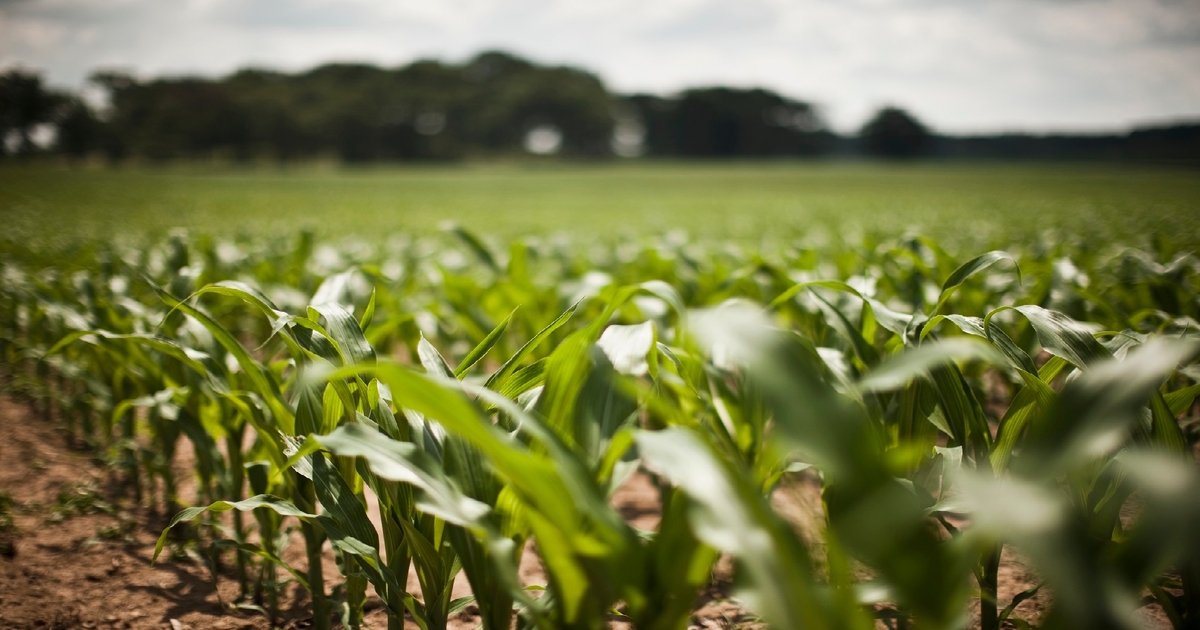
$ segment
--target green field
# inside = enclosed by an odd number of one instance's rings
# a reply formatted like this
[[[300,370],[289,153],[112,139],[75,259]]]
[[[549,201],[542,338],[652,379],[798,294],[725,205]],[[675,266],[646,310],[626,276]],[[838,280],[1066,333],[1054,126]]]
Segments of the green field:
[[[1083,236],[1128,238],[1155,232],[1175,234],[1189,248],[1200,241],[1200,177],[1191,169],[1095,165],[881,164],[768,162],[698,163],[642,163],[579,164],[512,164],[346,168],[309,166],[288,168],[178,167],[75,168],[45,165],[0,167],[0,207],[11,235],[105,235],[183,227],[224,234],[258,234],[305,227],[326,235],[376,236],[406,230],[426,233],[449,219],[497,238],[562,231],[590,236],[628,237],[682,228],[694,236],[756,241],[762,236],[791,237],[823,225],[827,234],[858,236],[860,227],[895,235],[911,229],[933,237],[1001,242],[1060,227]]]
[[[1159,627],[1186,630],[1200,625],[1200,257],[1200,180],[1193,171],[1109,166],[759,163],[507,164],[369,169],[65,168],[33,164],[0,170],[0,403],[46,421],[102,466],[110,525],[95,528],[98,550],[80,553],[82,524],[59,530],[24,481],[0,487],[0,585],[18,585],[11,601],[41,601],[38,587],[9,568],[22,531],[37,531],[36,550],[63,549],[39,567],[80,566],[58,581],[123,579],[156,599],[146,618],[211,628],[219,615],[251,628],[561,630],[736,628],[1074,629]],[[161,581],[112,571],[115,545],[199,575],[231,604],[188,608]],[[45,468],[40,457],[5,455],[6,466],[29,466]],[[61,486],[56,505],[67,506],[87,488]]]

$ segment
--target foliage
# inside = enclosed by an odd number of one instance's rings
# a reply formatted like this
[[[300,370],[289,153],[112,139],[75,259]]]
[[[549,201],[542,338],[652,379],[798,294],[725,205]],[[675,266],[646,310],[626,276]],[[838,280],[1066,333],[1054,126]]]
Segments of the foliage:
[[[630,96],[625,99],[637,123],[644,128],[646,153],[656,156],[812,156],[829,154],[837,141],[812,104],[788,99],[764,89],[703,88],[686,90],[672,99],[642,94]]]
[[[11,134],[15,134],[16,142],[12,152],[19,154],[28,154],[34,151],[34,144],[31,136],[36,125],[54,121],[56,112],[67,99],[65,95],[48,89],[43,85],[40,75],[13,67],[0,75],[0,156],[9,152],[8,142]]]
[[[237,162],[272,160],[282,163],[336,159],[347,164],[387,161],[444,161],[519,155],[533,131],[549,131],[561,141],[544,151],[571,158],[656,156],[693,158],[858,156],[894,158],[933,157],[961,160],[1016,160],[1195,164],[1200,158],[1200,123],[1185,121],[1112,133],[938,135],[901,108],[888,105],[872,115],[855,138],[829,131],[817,106],[762,88],[692,87],[670,95],[612,93],[592,71],[570,66],[543,66],[505,52],[485,51],[460,64],[424,58],[394,69],[359,63],[330,63],[296,73],[251,67],[220,78],[190,76],[141,79],[120,71],[101,70],[94,73],[80,94],[47,89],[39,74],[15,68],[0,75],[0,154],[58,153],[74,160],[102,154],[109,160]]]
[[[912,158],[928,153],[932,145],[933,135],[926,126],[906,111],[895,107],[885,107],[877,112],[861,129],[859,135],[865,149],[868,154],[886,158]]]
[[[526,132],[538,125],[552,125],[563,134],[563,155],[590,156],[606,153],[611,126],[611,98],[601,82],[589,73],[567,67],[543,67],[504,53],[487,52],[461,65],[425,60],[391,70],[363,64],[327,64],[296,75],[248,68],[223,79],[165,78],[141,82],[125,75],[99,74],[93,79],[110,93],[109,131],[118,143],[107,148],[110,157],[141,156],[153,159],[221,157],[242,161],[261,156],[285,160],[333,156],[350,163],[381,160],[456,159],[485,153],[506,154],[519,151]]]
[[[409,618],[424,630],[441,628],[470,602],[479,608],[482,627],[599,628],[615,613],[640,628],[684,628],[720,554],[734,558],[738,601],[777,628],[868,628],[882,617],[930,628],[959,628],[974,593],[985,629],[1028,620],[997,593],[999,557],[1010,546],[1029,558],[1054,596],[1043,627],[1134,627],[1144,593],[1183,628],[1200,615],[1200,478],[1192,455],[1200,346],[1200,260],[1162,240],[1147,249],[1089,249],[1060,238],[1052,245],[962,257],[927,238],[868,241],[820,252],[798,246],[753,254],[674,240],[608,249],[532,238],[498,247],[487,238],[454,226],[441,239],[336,249],[337,265],[316,254],[314,238],[234,240],[176,234],[135,247],[94,240],[69,245],[4,243],[0,281],[0,344],[8,392],[63,420],[76,438],[108,453],[132,492],[173,512],[195,544],[234,554],[243,598],[277,612],[280,569],[311,591],[315,626],[360,626],[369,587],[381,598],[393,629]],[[774,488],[797,474],[819,482],[826,521],[819,557],[771,506]],[[656,532],[636,531],[609,503],[614,489],[638,469],[655,480],[663,515]],[[196,453],[197,502],[179,496],[171,456],[185,439]],[[515,570],[533,542],[548,581],[530,590]],[[292,567],[281,553],[291,526],[302,530],[308,563]],[[341,585],[333,591],[318,559],[327,541],[336,555]],[[460,571],[473,587],[471,600],[451,600],[451,586]],[[406,589],[410,569],[418,577],[419,593]]]

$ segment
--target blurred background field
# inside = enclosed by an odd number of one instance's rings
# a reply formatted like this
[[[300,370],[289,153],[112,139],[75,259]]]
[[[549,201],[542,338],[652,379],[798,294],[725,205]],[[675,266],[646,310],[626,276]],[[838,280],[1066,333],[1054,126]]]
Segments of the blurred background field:
[[[0,166],[0,211],[10,238],[104,237],[181,228],[227,236],[293,233],[302,228],[327,237],[358,237],[373,241],[392,235],[429,233],[450,220],[497,239],[562,233],[601,240],[660,235],[674,229],[703,240],[731,240],[747,244],[799,238],[811,245],[859,240],[863,235],[912,231],[968,248],[1023,241],[1049,233],[1073,235],[1085,241],[1141,243],[1158,234],[1188,249],[1200,242],[1200,180],[1193,169],[1167,166],[1098,164],[908,163],[762,161],[702,162],[640,160],[636,162],[575,163],[519,161],[450,165],[392,165],[351,167],[310,165],[245,167],[189,165],[110,168],[11,163]]]

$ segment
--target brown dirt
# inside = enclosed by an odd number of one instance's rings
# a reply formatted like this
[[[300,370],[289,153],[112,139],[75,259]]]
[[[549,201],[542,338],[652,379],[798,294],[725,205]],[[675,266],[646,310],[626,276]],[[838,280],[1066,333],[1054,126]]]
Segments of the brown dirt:
[[[53,427],[7,399],[0,399],[0,476],[0,487],[13,498],[16,532],[12,536],[14,556],[0,560],[0,627],[14,630],[72,628],[171,628],[173,619],[186,628],[240,629],[268,627],[263,618],[230,613],[220,604],[236,595],[236,585],[226,579],[214,593],[206,570],[196,564],[169,562],[149,566],[154,542],[163,524],[162,515],[110,500],[118,509],[117,513],[139,523],[125,541],[105,539],[104,532],[120,528],[123,520],[106,513],[79,514],[56,523],[50,521],[60,490],[94,486],[103,495],[107,481],[102,468],[84,454],[65,447],[66,438]],[[289,620],[303,616],[298,607]]]
[[[16,533],[0,533],[0,552],[9,544],[14,554],[0,554],[0,628],[16,630],[91,629],[266,629],[271,626],[262,614],[230,608],[238,587],[230,575],[223,575],[214,591],[208,570],[200,563],[183,558],[149,565],[154,543],[168,516],[117,497],[103,466],[84,453],[67,447],[65,436],[51,423],[33,416],[25,407],[0,396],[0,491],[11,495]],[[732,563],[724,557],[716,568],[714,585],[701,595],[691,627],[699,630],[760,627],[728,597]],[[819,486],[803,477],[786,485],[771,498],[774,506],[812,545],[817,543],[822,522]],[[640,474],[632,476],[617,492],[612,502],[630,523],[641,529],[656,529],[660,516],[657,492],[649,478]],[[109,513],[86,513],[51,522],[61,490],[92,487],[113,506]],[[1000,598],[1005,601],[1037,583],[1037,577],[1021,558],[1006,552],[1001,565]],[[297,629],[311,626],[306,593],[293,583],[284,598],[282,628]],[[1018,617],[1035,623],[1049,607],[1049,594],[1042,592],[1017,609]],[[544,584],[546,577],[533,547],[519,569],[525,584]],[[386,628],[386,616],[374,595],[365,621],[368,628]],[[297,537],[284,556],[295,565],[304,566],[302,545]],[[467,612],[452,620],[451,628],[475,628],[479,619]],[[181,447],[176,464],[185,480],[191,456],[189,450]],[[1147,607],[1141,616],[1155,628],[1166,619],[1160,612]],[[470,592],[464,576],[460,575],[454,589],[456,598]],[[326,576],[338,575],[331,553],[326,552]],[[419,593],[414,573],[408,582]]]

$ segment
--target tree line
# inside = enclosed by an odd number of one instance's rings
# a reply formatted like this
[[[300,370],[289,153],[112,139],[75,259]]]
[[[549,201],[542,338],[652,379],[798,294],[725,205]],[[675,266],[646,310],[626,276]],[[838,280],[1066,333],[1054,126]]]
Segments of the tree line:
[[[828,156],[867,155],[893,158],[1104,159],[1200,160],[1200,124],[1136,130],[1128,134],[1039,136],[1016,134],[964,137],[939,135],[909,113],[894,107],[881,108],[854,136],[833,134],[813,103],[791,99],[765,89],[694,88],[672,96],[612,94],[597,76],[579,68],[540,65],[510,54],[491,51],[459,64],[426,59],[392,69],[363,64],[327,64],[296,74],[249,68],[218,79],[185,77],[142,80],[121,72],[96,72],[89,81],[99,100],[48,88],[38,74],[14,68],[0,75],[0,151],[9,155],[57,153],[76,158],[103,156],[110,160],[227,159],[237,161],[268,159],[283,161],[333,158],[346,162],[461,159],[531,152],[582,158],[617,156],[705,157]]]

